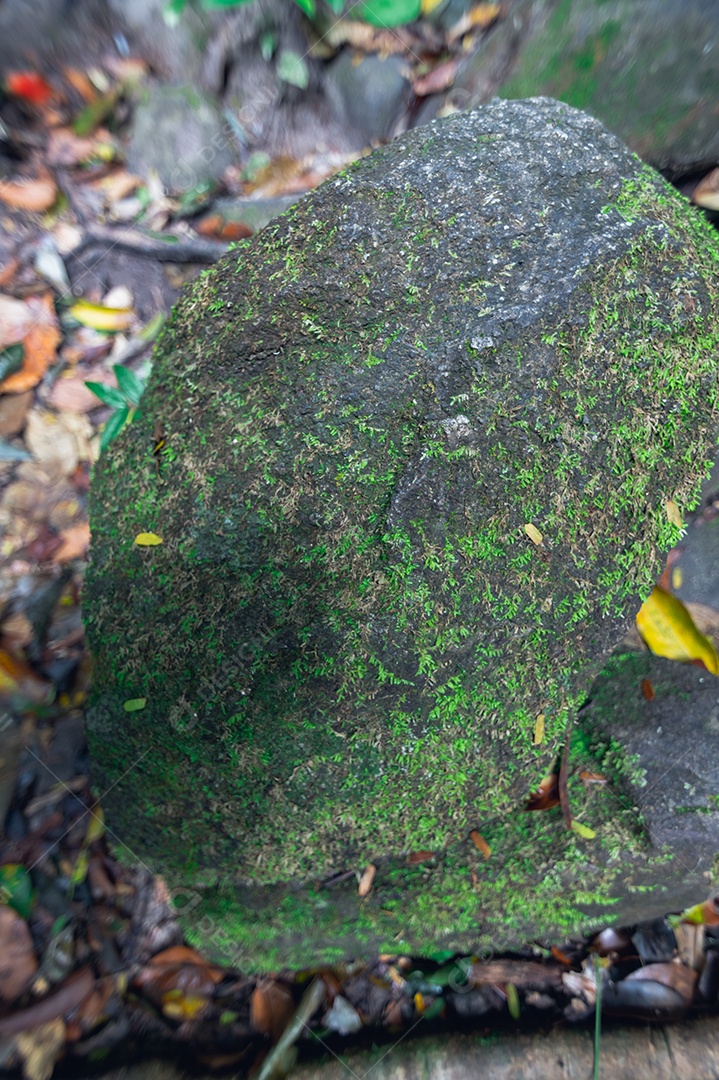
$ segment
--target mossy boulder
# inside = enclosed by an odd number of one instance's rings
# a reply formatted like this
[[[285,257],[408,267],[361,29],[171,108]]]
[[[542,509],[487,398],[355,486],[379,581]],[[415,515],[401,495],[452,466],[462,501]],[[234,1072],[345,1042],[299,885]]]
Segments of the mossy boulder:
[[[659,907],[698,885],[670,849],[657,849],[619,786],[635,766],[622,747],[577,729],[570,756],[572,814],[597,834],[593,839],[565,828],[560,811],[523,813],[527,796],[550,770],[591,681],[660,572],[663,552],[678,538],[665,504],[692,505],[714,449],[716,432],[719,265],[716,240],[700,216],[595,120],[555,101],[496,102],[408,134],[334,178],[207,272],[184,294],[162,335],[140,415],[101,458],[93,480],[91,565],[84,599],[96,674],[89,726],[96,773],[109,825],[128,853],[168,876],[197,940],[225,958],[265,966],[314,963],[383,949],[422,952],[549,940],[625,912],[650,888]],[[576,766],[598,758],[614,783],[584,790]],[[360,900],[354,875],[372,863],[377,868],[372,892]],[[160,546],[141,548],[133,538],[150,530],[164,539]],[[487,860],[468,836],[476,828],[492,849]],[[124,702],[142,697],[145,709],[125,713]]]

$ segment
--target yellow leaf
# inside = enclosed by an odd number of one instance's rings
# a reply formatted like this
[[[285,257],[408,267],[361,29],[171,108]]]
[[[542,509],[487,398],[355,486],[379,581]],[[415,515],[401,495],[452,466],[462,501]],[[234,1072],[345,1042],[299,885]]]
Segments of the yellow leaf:
[[[672,588],[676,590],[680,589],[683,581],[683,572],[681,567],[672,568],[671,577]]]
[[[85,842],[88,845],[94,841],[102,837],[104,830],[104,816],[103,811],[100,805],[96,803],[90,814],[90,818],[86,835]]]
[[[682,530],[684,526],[681,513],[677,504],[677,503],[672,500],[668,500],[664,503],[668,521]]]
[[[685,661],[700,660],[712,674],[719,674],[719,657],[712,642],[698,630],[684,604],[675,596],[656,586],[637,614],[636,622],[639,632],[653,654],[671,659]]]
[[[421,0],[421,10],[423,15],[426,15],[430,13],[442,3],[445,1],[443,0]]]
[[[208,1000],[198,995],[186,994],[180,989],[166,991],[162,998],[162,1011],[169,1018],[180,1022],[194,1020],[207,1008]]]
[[[571,825],[572,830],[584,839],[589,840],[595,838],[596,834],[594,830],[587,826],[573,819]]]
[[[524,525],[524,530],[526,534],[533,543],[540,546],[543,542],[543,537],[539,530],[533,524],[529,523]]]
[[[88,864],[88,857],[87,850],[84,848],[79,851],[76,863],[73,869],[70,879],[71,886],[77,885],[83,882],[87,876]]]
[[[545,713],[540,713],[537,717],[535,723],[533,741],[533,745],[537,745],[541,744],[544,738],[545,728]]]
[[[508,1010],[512,1018],[516,1020],[520,1018],[521,1009],[519,996],[516,986],[512,983],[507,983],[505,987],[505,991],[507,999]]]
[[[131,308],[110,308],[100,304],[94,304],[83,300],[79,300],[69,308],[69,314],[82,325],[100,331],[117,331],[129,329],[134,319],[134,314]]]
[[[164,543],[161,537],[154,533],[148,532],[138,533],[135,539],[135,543],[140,546],[154,546]]]

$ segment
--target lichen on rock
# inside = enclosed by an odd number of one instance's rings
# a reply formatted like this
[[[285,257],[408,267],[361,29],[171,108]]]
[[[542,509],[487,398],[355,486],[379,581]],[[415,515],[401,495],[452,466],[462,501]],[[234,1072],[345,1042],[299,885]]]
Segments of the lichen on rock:
[[[597,832],[592,841],[565,830],[559,813],[523,814],[527,793],[547,774],[597,670],[626,629],[676,536],[664,503],[691,506],[716,441],[719,250],[703,220],[594,119],[549,99],[496,103],[409,133],[330,181],[208,271],[183,295],[161,339],[141,414],[96,467],[91,508],[93,541],[85,610],[97,674],[89,734],[110,827],[132,850],[200,901],[187,918],[204,946],[263,965],[316,962],[381,949],[465,948],[482,940],[511,944],[578,930],[596,915],[606,920],[632,890],[672,877],[672,852],[656,852],[632,809],[607,790],[591,793],[571,785],[573,813]],[[371,896],[360,901],[354,880],[328,890],[317,883],[372,862],[378,868]],[[156,531],[165,543],[148,551],[132,544],[138,531]],[[151,451],[158,422],[168,445],[158,471]],[[477,827],[493,849],[487,860],[467,837]],[[589,740],[576,738],[571,755],[582,762],[593,752]],[[123,699],[146,697],[144,713],[123,714]],[[408,864],[407,854],[433,851],[435,859]],[[540,713],[545,735],[534,744]]]

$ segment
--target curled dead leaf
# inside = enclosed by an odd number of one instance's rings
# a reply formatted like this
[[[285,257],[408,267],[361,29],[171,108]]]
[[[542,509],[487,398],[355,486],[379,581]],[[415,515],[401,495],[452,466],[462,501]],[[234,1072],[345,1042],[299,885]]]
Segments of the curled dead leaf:
[[[31,389],[38,384],[55,358],[61,335],[52,297],[49,293],[41,297],[31,297],[21,305],[22,309],[16,307],[11,311],[7,301],[12,299],[2,296],[0,306],[0,348],[12,342],[23,341],[23,362],[20,370],[10,375],[0,383],[0,393],[19,393]],[[10,313],[14,321],[9,326],[5,319]]]
[[[61,534],[60,538],[62,542],[60,547],[54,555],[53,560],[56,564],[60,564],[84,557],[90,542],[90,523],[84,522],[64,530]]]
[[[291,992],[285,985],[270,978],[263,978],[257,984],[250,1000],[250,1021],[253,1028],[260,1034],[269,1036],[276,1043],[294,1013],[294,1001]]]
[[[423,850],[415,852],[408,855],[407,860],[408,864],[413,865],[427,861],[435,857],[436,852],[428,850]]]
[[[358,894],[360,897],[364,897],[368,895],[371,889],[376,873],[376,866],[373,864],[369,864],[366,868],[361,876],[358,886]]]
[[[11,208],[36,212],[44,212],[52,206],[57,196],[57,187],[51,178],[47,177],[26,181],[0,181],[0,200]]]
[[[471,830],[470,836],[476,848],[481,852],[485,859],[488,859],[491,855],[491,848],[486,840],[478,830]]]
[[[559,778],[557,773],[551,773],[544,778],[535,792],[530,793],[528,801],[525,809],[528,811],[541,811],[549,809],[559,804],[559,789],[558,782]]]
[[[28,986],[37,969],[37,963],[32,940],[26,921],[11,908],[5,905],[0,905],[0,939],[2,946],[0,953],[0,1000],[5,1004],[10,1004],[17,1000]]]
[[[425,74],[414,79],[412,85],[415,95],[419,97],[427,96],[431,94],[440,93],[453,85],[460,61],[460,57],[453,57],[436,66]]]
[[[702,178],[692,194],[692,201],[694,204],[710,210],[719,210],[719,168],[715,168]]]
[[[524,530],[526,534],[533,543],[538,546],[541,546],[543,542],[543,537],[540,531],[531,523],[524,524]]]

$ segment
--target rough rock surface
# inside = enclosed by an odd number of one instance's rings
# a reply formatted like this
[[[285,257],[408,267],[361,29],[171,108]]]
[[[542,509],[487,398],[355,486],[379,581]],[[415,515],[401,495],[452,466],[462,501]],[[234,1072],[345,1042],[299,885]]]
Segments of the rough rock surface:
[[[559,812],[524,814],[525,796],[549,770],[588,686],[659,572],[662,552],[677,538],[664,502],[692,505],[715,444],[718,268],[716,240],[702,218],[593,119],[555,101],[495,103],[411,133],[324,185],[201,277],[182,298],[161,340],[142,413],[98,464],[93,487],[93,545],[85,604],[97,678],[89,735],[112,832],[178,887],[196,937],[226,959],[276,966],[397,948],[419,952],[489,943],[495,948],[576,931],[592,916],[618,918],[661,877],[653,905],[665,910],[706,886],[707,856],[692,877],[670,851],[659,854],[632,806],[619,804],[613,789],[569,784],[573,815],[597,832],[591,841],[565,829]],[[328,889],[317,884],[372,863],[378,868],[371,895],[360,901],[354,877]],[[573,742],[570,764],[592,762],[584,728]],[[467,836],[479,828],[493,851],[486,861]],[[149,530],[164,544],[142,549],[132,539]],[[168,446],[158,465],[152,449],[159,430]],[[146,698],[144,711],[123,712],[126,699]],[[613,780],[630,766],[614,753]]]

